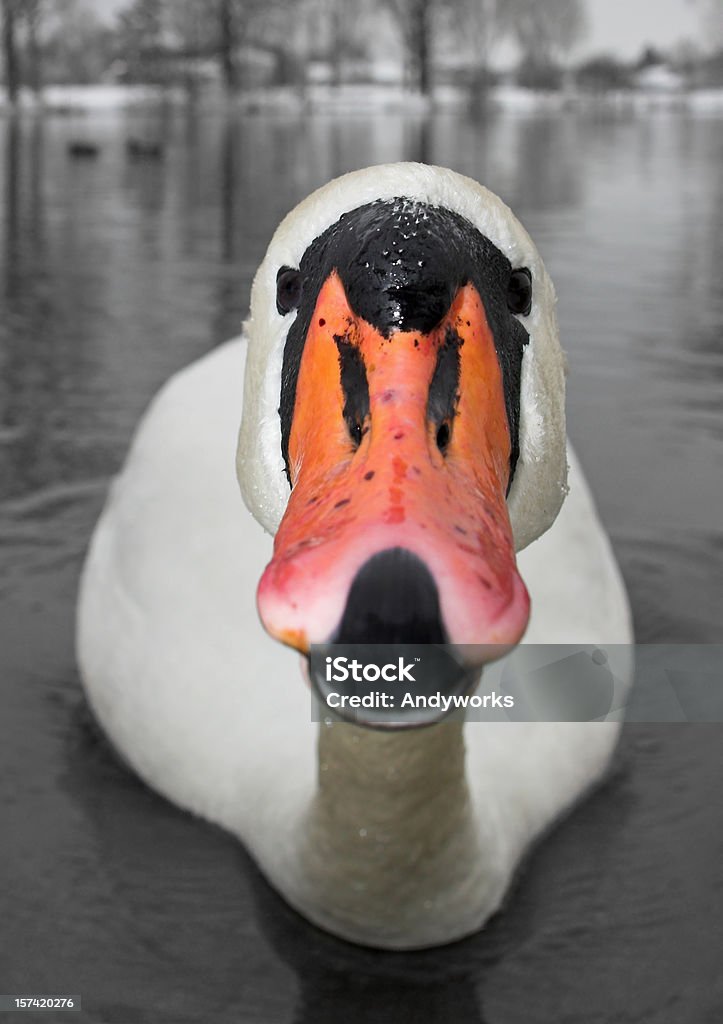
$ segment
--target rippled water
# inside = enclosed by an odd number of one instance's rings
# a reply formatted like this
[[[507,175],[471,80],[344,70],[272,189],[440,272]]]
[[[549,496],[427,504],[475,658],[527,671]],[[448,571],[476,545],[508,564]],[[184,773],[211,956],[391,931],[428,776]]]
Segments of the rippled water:
[[[380,161],[414,158],[446,164],[482,180],[511,204],[536,240],[558,289],[562,336],[570,358],[569,421],[630,588],[639,640],[721,642],[723,598],[723,179],[720,175],[723,121],[660,113],[649,116],[494,117],[480,124],[447,115],[426,123],[398,118],[290,120],[153,113],[0,123],[0,494],[1,878],[6,887],[0,927],[0,988],[82,991],[89,1021],[401,1022],[710,1021],[723,1017],[711,955],[723,942],[709,894],[716,870],[710,839],[721,844],[719,727],[630,728],[612,782],[549,839],[526,873],[508,911],[487,933],[444,952],[399,957],[360,952],[319,934],[283,906],[229,839],[164,805],[116,766],[86,717],[72,657],[73,604],[80,562],[110,475],[119,467],[137,417],[167,375],[239,331],[252,275],[279,218],[311,189],[344,170]],[[128,136],[164,140],[166,159],[131,161],[124,150]],[[75,138],[98,144],[97,159],[71,159],[66,146]]]

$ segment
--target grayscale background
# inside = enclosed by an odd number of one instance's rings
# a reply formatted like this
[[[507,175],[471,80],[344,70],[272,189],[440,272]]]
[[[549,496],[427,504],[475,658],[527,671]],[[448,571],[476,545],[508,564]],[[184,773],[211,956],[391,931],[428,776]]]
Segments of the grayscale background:
[[[638,643],[721,643],[723,598],[723,37],[719,0],[192,0],[4,0],[0,117],[0,991],[83,994],[82,1021],[296,1024],[713,1024],[723,1019],[723,880],[722,725],[629,725],[608,781],[541,845],[524,869],[505,909],[482,934],[448,948],[411,955],[365,952],[319,932],[282,904],[235,841],[162,802],[119,765],[89,718],[72,653],[74,604],[81,561],[110,479],[120,466],[135,424],[155,390],[170,374],[239,331],[255,268],[280,217],[312,189],[344,170],[408,158],[451,166],[484,182],[511,205],[536,240],[558,289],[562,338],[570,359],[569,423],[629,587]]]

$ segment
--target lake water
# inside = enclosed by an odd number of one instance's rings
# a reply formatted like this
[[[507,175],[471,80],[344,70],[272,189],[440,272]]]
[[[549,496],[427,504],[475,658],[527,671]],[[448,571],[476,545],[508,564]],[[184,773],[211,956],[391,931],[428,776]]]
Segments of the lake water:
[[[569,424],[627,580],[640,642],[722,642],[723,619],[723,120],[678,114],[499,116],[476,122],[462,116],[282,119],[155,112],[26,120],[0,123],[0,698],[0,901],[0,989],[82,992],[88,1021],[132,1021],[375,1022],[711,1022],[723,1016],[718,965],[723,933],[709,890],[721,881],[721,726],[629,727],[610,782],[548,839],[524,873],[508,910],[483,934],[447,950],[399,957],[360,951],[320,934],[281,904],[233,841],[164,804],[116,765],[85,711],[72,656],[73,607],[80,563],[110,476],[119,468],[135,423],[155,390],[171,373],[240,330],[252,276],[279,218],[310,190],[341,172],[372,163],[414,158],[447,165],[481,180],[510,203],[537,242],[558,290],[562,338],[570,359]],[[130,160],[124,144],[129,137],[164,141],[165,159]],[[70,158],[72,140],[98,145],[96,158]]]

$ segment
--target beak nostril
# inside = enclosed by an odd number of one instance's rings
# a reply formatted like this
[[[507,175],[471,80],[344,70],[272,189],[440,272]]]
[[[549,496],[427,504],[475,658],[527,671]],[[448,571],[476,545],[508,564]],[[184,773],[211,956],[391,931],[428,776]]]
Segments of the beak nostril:
[[[349,434],[353,444],[358,448],[361,443],[363,432],[362,424],[357,421],[348,421],[347,424]]]
[[[443,455],[445,454],[451,439],[451,431],[450,424],[445,420],[438,428],[436,436],[436,443],[438,448]]]
[[[427,408],[428,419],[436,428],[436,443],[441,454],[445,455],[451,439],[453,419],[456,415],[460,396],[459,392],[460,376],[460,349],[462,340],[455,330],[448,326],[443,343],[438,350],[436,365],[429,389]]]
[[[369,390],[366,369],[361,352],[344,337],[335,335],[334,339],[339,353],[340,382],[344,399],[343,414],[349,436],[355,451],[358,449],[368,426],[370,407]]]

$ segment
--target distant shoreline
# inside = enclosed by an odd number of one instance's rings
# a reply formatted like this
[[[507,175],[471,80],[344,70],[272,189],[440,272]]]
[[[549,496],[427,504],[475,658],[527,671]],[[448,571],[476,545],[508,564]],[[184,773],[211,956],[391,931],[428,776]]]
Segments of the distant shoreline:
[[[430,111],[462,111],[470,104],[468,91],[452,87],[438,87],[431,99],[397,85],[371,84],[333,87],[315,84],[302,88],[283,87],[243,91],[229,99],[219,91],[211,90],[191,101],[204,110],[236,110],[242,113],[297,114],[306,112],[363,116],[378,113],[424,114]],[[703,114],[723,114],[723,88],[664,91],[624,90],[595,93],[576,91],[541,92],[510,85],[492,87],[483,100],[490,112],[500,111],[516,114],[555,113],[573,110],[601,110],[640,113],[658,110],[675,110]],[[42,91],[40,101],[26,89],[21,92],[18,108],[21,112],[41,111],[52,114],[91,114],[123,109],[144,108],[165,103],[175,106],[190,103],[186,92],[180,87],[163,88],[152,85],[105,85],[50,85]],[[7,100],[0,91],[0,110],[7,112]]]

